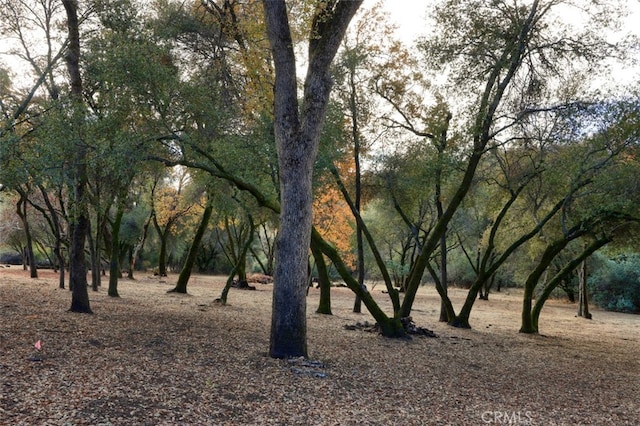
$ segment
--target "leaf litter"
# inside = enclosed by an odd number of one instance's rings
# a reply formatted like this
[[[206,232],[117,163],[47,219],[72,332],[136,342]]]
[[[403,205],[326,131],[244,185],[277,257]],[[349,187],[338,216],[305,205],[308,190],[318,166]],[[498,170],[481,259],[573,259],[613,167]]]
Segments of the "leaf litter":
[[[189,285],[189,296],[165,293],[175,285],[176,277],[125,279],[119,283],[120,299],[108,298],[105,287],[89,294],[94,315],[68,313],[70,293],[57,288],[57,279],[50,271],[40,271],[41,278],[29,280],[27,271],[0,268],[0,425],[239,425],[260,424],[303,425],[371,425],[486,424],[507,419],[518,424],[640,424],[640,357],[640,317],[593,310],[593,321],[575,317],[575,306],[552,300],[543,311],[540,324],[543,335],[518,334],[520,294],[515,290],[492,294],[489,301],[478,301],[471,316],[472,330],[457,329],[438,322],[440,302],[434,289],[425,287],[418,293],[411,323],[437,338],[387,339],[375,332],[375,323],[369,314],[352,314],[353,295],[345,288],[332,289],[332,316],[316,314],[319,292],[311,288],[307,306],[309,358],[273,359],[268,356],[272,284],[256,284],[256,291],[231,290],[227,307],[215,304],[226,278],[195,276]],[[466,295],[463,290],[450,289],[457,308]],[[375,292],[374,297],[389,312],[391,308],[385,294]],[[355,331],[346,326],[356,324]]]

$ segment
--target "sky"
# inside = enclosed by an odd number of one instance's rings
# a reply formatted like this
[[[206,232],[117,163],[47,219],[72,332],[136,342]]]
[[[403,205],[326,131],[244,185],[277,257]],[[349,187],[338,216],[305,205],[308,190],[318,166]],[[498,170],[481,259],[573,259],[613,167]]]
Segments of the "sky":
[[[382,5],[389,13],[390,22],[391,21],[398,25],[398,34],[406,43],[410,43],[414,41],[416,35],[426,34],[427,30],[426,25],[426,17],[427,9],[429,4],[427,0],[385,0]],[[375,0],[365,0],[362,7],[369,7],[375,4]]]
[[[422,35],[427,32],[426,23],[426,16],[430,5],[432,4],[430,0],[381,0],[384,10],[388,11],[390,20],[399,25],[398,34],[405,40],[412,41],[416,35]],[[640,36],[640,0],[617,0],[630,10],[631,14],[626,20],[621,30],[634,33]],[[378,0],[365,0],[362,7],[367,8],[372,7]],[[571,20],[571,15],[566,17]]]
[[[427,27],[429,7],[434,3],[430,0],[380,0],[383,7],[388,13],[389,20],[398,26],[397,34],[407,45],[411,45],[419,36],[427,35],[429,28]],[[618,30],[617,34],[625,34],[630,33],[640,38],[640,0],[612,0],[614,4],[618,2],[628,9],[630,13]],[[616,79],[622,79],[627,83],[638,82],[640,78],[640,65],[626,69],[615,69]],[[362,8],[369,8],[375,5],[379,0],[364,0]],[[575,9],[569,9],[570,11],[565,18],[570,22],[576,19]],[[640,63],[640,56],[636,59]]]

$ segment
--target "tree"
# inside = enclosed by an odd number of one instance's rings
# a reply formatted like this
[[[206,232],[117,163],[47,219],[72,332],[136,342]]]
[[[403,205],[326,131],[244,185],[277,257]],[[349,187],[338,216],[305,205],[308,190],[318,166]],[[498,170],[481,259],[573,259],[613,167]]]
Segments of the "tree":
[[[632,103],[618,102],[595,107],[595,119],[590,122],[590,128],[585,139],[575,146],[565,147],[569,158],[575,159],[572,167],[577,176],[572,179],[556,225],[546,232],[552,235],[542,254],[538,263],[528,276],[524,290],[521,333],[537,333],[540,311],[553,290],[565,276],[573,271],[590,256],[618,236],[627,234],[638,222],[637,208],[632,206],[638,195],[632,189],[625,186],[628,170],[635,161],[629,161],[626,154],[634,151],[640,137],[640,129],[637,123],[638,111],[635,99]],[[542,275],[556,257],[573,241],[584,236],[590,237],[584,242],[584,249],[578,252],[552,279],[548,280],[532,306],[533,293]]]
[[[190,181],[190,177],[186,169],[181,168],[174,176],[177,186],[173,186],[174,182],[167,182],[155,192],[155,198],[153,201],[153,214],[152,218],[154,226],[160,239],[160,250],[158,260],[158,274],[161,276],[167,276],[167,255],[169,239],[179,220],[189,213],[194,204],[193,200],[185,193],[186,185]]]
[[[195,264],[199,248],[208,225],[214,210],[213,204],[207,199],[200,221],[193,238],[191,245],[175,286],[174,289],[167,291],[187,294],[187,286],[194,264]]]
[[[595,36],[593,29],[580,39],[574,37],[570,31],[563,31],[562,25],[548,25],[554,19],[551,12],[558,2],[537,0],[526,5],[518,3],[446,0],[437,6],[435,18],[441,30],[432,37],[423,41],[420,47],[433,68],[448,73],[457,89],[463,88],[473,95],[471,99],[460,100],[460,105],[473,105],[470,122],[465,128],[470,145],[463,177],[440,218],[433,228],[407,281],[407,290],[402,306],[402,316],[409,314],[423,273],[442,234],[471,188],[477,170],[486,152],[492,147],[513,139],[517,126],[539,113],[575,103],[583,92],[575,92],[576,83],[563,85],[567,74],[562,74],[563,67],[582,65],[590,72],[594,72],[594,64],[611,54],[611,45]],[[555,87],[562,87],[567,90],[556,91]],[[463,318],[462,325],[467,326]]]
[[[87,186],[87,168],[86,161],[87,153],[82,130],[85,124],[85,118],[82,94],[82,79],[80,69],[80,57],[81,53],[78,11],[78,4],[76,0],[62,0],[67,16],[68,42],[68,49],[65,58],[69,75],[70,88],[71,112],[70,121],[75,129],[70,136],[75,149],[74,164],[73,205],[71,229],[72,236],[71,240],[69,269],[70,273],[70,287],[72,291],[72,301],[70,310],[73,312],[92,313],[90,306],[87,289],[86,268],[84,251],[86,238],[89,231],[89,223],[86,192]]]
[[[263,3],[268,36],[271,45],[275,70],[274,127],[279,166],[281,208],[279,230],[276,246],[273,305],[269,356],[281,358],[307,355],[306,328],[306,293],[312,213],[312,178],[313,164],[318,151],[318,142],[331,87],[329,68],[351,19],[362,1],[330,1],[317,3],[312,22],[309,38],[308,69],[304,85],[302,104],[298,104],[296,76],[296,63],[285,1],[264,1]]]
[[[25,66],[18,85],[23,86],[33,73],[34,81],[25,89],[12,87],[10,76],[4,69],[0,69],[0,110],[3,120],[0,130],[0,141],[8,143],[0,152],[9,156],[9,163],[17,160],[20,164],[20,173],[7,163],[5,158],[0,158],[3,166],[2,189],[15,189],[28,196],[21,205],[22,210],[27,209],[27,203],[43,214],[51,227],[55,240],[55,252],[58,264],[64,263],[61,251],[62,241],[58,218],[53,209],[46,210],[53,205],[45,192],[51,171],[46,172],[40,167],[47,168],[46,162],[51,159],[42,151],[43,145],[31,134],[39,125],[40,117],[49,106],[49,101],[58,99],[60,83],[57,79],[56,68],[66,50],[65,42],[59,42],[60,28],[54,24],[60,12],[61,4],[43,1],[22,1],[3,0],[0,9],[0,31],[8,40],[9,52]],[[47,208],[37,204],[29,194],[42,193]],[[60,287],[64,288],[64,269],[60,268]],[[35,265],[31,261],[32,274],[36,274]]]
[[[29,195],[25,191],[18,188],[17,190],[20,196],[16,205],[16,212],[21,219],[25,236],[25,246],[22,251],[24,267],[29,266],[30,274],[31,278],[36,278],[38,277],[36,261],[34,253],[32,233],[27,213],[28,197]]]
[[[373,97],[367,94],[381,61],[380,57],[397,49],[397,42],[391,41],[392,27],[386,22],[379,3],[358,16],[357,22],[347,31],[333,71],[337,82],[335,92],[349,123],[349,132],[347,136],[352,145],[353,172],[351,190],[354,206],[357,212],[361,213],[363,205],[362,196],[362,161],[375,137],[367,137],[366,132],[367,127],[374,118],[376,109]],[[364,241],[361,227],[357,220],[355,225],[356,243],[356,269],[360,285],[364,287],[365,273]],[[356,296],[353,312],[361,313],[361,300]]]

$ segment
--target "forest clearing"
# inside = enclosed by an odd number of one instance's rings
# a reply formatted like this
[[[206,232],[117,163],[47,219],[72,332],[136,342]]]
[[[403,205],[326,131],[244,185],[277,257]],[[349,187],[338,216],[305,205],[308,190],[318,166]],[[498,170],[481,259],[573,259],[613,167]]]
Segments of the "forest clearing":
[[[506,289],[477,304],[471,318],[473,329],[457,329],[438,322],[440,299],[432,287],[420,287],[413,312],[414,324],[435,331],[437,338],[389,339],[370,332],[348,329],[344,326],[373,321],[368,313],[352,314],[353,293],[346,288],[332,288],[332,316],[316,314],[319,290],[309,290],[307,308],[309,359],[278,360],[268,357],[272,286],[256,284],[256,291],[230,290],[227,307],[214,303],[226,281],[223,277],[193,276],[189,284],[189,295],[167,294],[178,276],[163,278],[139,275],[135,281],[124,279],[119,284],[121,298],[110,298],[104,285],[98,292],[89,292],[94,315],[69,313],[70,291],[57,289],[57,275],[41,269],[39,279],[28,279],[28,272],[16,267],[0,269],[0,423],[4,425],[186,425],[255,424],[312,425],[539,424],[638,424],[640,420],[640,316],[594,310],[592,320],[575,317],[575,305],[551,299],[542,312],[539,335],[518,334],[522,290]],[[389,309],[380,285],[370,291],[383,307]],[[467,291],[451,289],[453,304],[460,305]]]

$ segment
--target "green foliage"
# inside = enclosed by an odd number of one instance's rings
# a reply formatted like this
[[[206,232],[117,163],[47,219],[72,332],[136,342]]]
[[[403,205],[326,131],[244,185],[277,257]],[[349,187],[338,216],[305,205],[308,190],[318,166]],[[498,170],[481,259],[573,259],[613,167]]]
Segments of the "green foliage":
[[[636,313],[640,313],[640,254],[635,253],[630,255],[622,255],[612,259],[605,259],[599,267],[593,272],[588,281],[589,288],[593,302],[604,309],[619,312]]]

